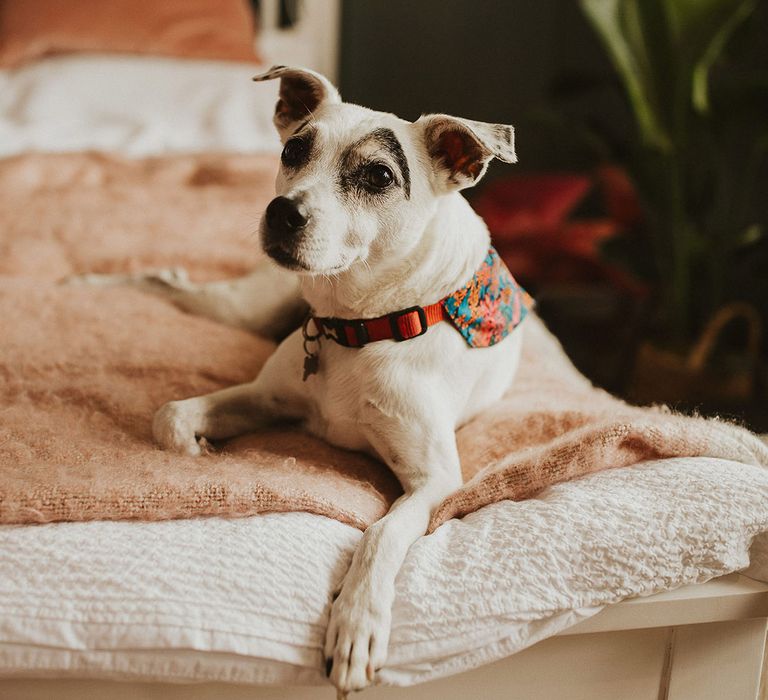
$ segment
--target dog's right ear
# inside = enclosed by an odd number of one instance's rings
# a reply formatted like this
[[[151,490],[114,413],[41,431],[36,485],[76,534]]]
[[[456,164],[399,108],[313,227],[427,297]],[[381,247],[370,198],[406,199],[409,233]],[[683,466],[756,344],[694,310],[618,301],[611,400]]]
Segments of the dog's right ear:
[[[254,76],[253,81],[262,81],[280,78],[279,98],[276,105],[273,121],[283,142],[285,142],[299,124],[312,116],[313,112],[323,103],[341,103],[341,96],[329,80],[320,74],[307,69],[282,66],[274,66],[264,73]]]

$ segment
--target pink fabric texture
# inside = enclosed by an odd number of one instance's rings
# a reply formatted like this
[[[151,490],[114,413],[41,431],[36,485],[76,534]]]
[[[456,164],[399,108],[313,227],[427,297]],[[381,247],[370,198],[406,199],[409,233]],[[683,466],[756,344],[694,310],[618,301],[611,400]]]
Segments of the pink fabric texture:
[[[104,289],[60,286],[56,281],[71,273],[136,270],[149,267],[185,266],[196,279],[224,278],[247,272],[258,258],[255,231],[260,213],[270,198],[276,163],[274,157],[189,156],[133,161],[91,154],[25,155],[0,162],[0,408],[0,523],[20,523],[100,519],[163,519],[211,515],[240,516],[269,511],[301,510],[322,514],[363,529],[384,514],[401,489],[386,467],[360,454],[336,449],[289,426],[232,440],[197,460],[159,450],[152,442],[150,426],[152,414],[162,403],[252,379],[274,347],[267,340],[181,312],[165,301],[125,288]],[[609,467],[630,466],[651,457],[712,456],[768,466],[768,448],[751,433],[728,422],[680,416],[664,410],[631,407],[592,387],[570,364],[556,342],[534,315],[525,321],[526,339],[519,379],[501,403],[457,431],[466,485],[436,510],[430,528],[498,500],[528,498],[548,485]]]

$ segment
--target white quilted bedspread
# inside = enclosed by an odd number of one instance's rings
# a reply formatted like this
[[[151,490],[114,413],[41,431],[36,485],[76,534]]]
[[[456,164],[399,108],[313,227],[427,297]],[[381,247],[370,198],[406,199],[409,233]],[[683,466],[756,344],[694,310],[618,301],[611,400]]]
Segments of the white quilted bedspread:
[[[342,576],[361,533],[336,521],[298,512],[252,517],[239,520],[209,519],[152,523],[102,522],[0,527],[0,676],[44,674],[162,680],[209,680],[270,684],[323,682],[321,645],[332,591]],[[715,459],[675,459],[596,474],[576,482],[556,485],[529,502],[494,504],[459,521],[454,519],[412,546],[398,580],[389,658],[380,680],[388,684],[405,685],[473,668],[517,651],[559,631],[628,596],[645,595],[745,568],[754,536],[768,529],[768,470]],[[754,558],[766,561],[768,537],[753,548]]]

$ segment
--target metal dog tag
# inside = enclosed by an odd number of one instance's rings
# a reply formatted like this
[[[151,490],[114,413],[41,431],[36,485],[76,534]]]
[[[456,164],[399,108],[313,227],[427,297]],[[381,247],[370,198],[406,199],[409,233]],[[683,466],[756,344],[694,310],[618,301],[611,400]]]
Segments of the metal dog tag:
[[[319,371],[319,353],[312,353],[306,355],[304,359],[303,372],[303,381],[306,381],[310,375],[315,374]]]
[[[310,334],[308,328],[309,321],[313,319],[310,313],[306,318],[302,327],[303,343],[303,347],[305,354],[303,369],[303,381],[307,381],[310,376],[319,372],[319,361],[320,333],[314,334]],[[309,343],[317,343],[317,351],[313,352],[309,350]]]

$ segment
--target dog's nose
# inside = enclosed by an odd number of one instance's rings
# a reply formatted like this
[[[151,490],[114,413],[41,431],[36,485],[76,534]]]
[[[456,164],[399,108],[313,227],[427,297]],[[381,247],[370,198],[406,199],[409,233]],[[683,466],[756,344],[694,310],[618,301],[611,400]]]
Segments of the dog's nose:
[[[293,233],[305,227],[309,217],[301,211],[300,206],[296,201],[280,195],[271,201],[266,210],[266,221],[269,228],[273,231],[285,234]]]

